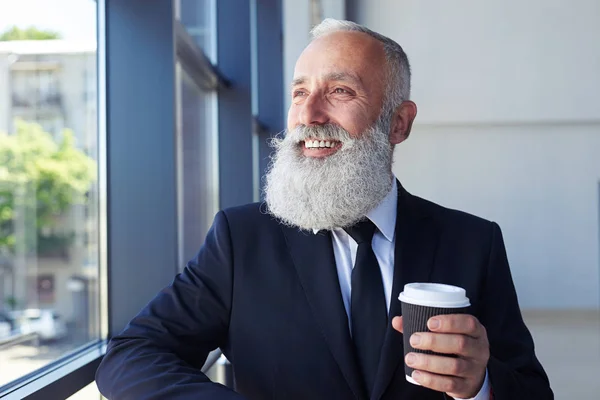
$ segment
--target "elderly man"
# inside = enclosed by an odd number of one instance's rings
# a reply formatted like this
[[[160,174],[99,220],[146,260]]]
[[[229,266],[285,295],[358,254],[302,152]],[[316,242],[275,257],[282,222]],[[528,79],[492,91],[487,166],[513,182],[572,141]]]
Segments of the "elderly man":
[[[533,341],[522,320],[499,227],[494,223],[437,205],[409,194],[392,175],[393,148],[408,138],[417,110],[410,100],[410,65],[399,44],[359,25],[347,21],[326,20],[313,30],[313,39],[298,60],[292,85],[287,134],[273,141],[275,155],[266,179],[266,202],[219,211],[202,248],[181,274],[154,298],[111,343],[97,374],[98,387],[110,399],[470,399],[553,399],[547,377],[535,355]],[[436,316],[428,321],[429,332],[414,334],[410,339],[413,348],[433,351],[438,354],[403,353],[402,319],[398,296],[405,283],[430,281],[452,284],[465,288],[471,301],[471,315]],[[219,347],[233,364],[237,392],[212,382],[199,371],[209,352]],[[418,385],[406,381],[404,362],[416,370],[412,376]]]

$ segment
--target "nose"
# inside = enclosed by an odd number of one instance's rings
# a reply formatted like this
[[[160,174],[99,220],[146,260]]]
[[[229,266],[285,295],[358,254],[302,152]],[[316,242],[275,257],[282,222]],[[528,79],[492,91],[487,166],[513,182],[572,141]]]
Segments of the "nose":
[[[300,106],[301,110],[299,116],[300,123],[307,126],[314,125],[323,125],[329,123],[329,116],[327,112],[325,101],[319,93],[311,93]]]

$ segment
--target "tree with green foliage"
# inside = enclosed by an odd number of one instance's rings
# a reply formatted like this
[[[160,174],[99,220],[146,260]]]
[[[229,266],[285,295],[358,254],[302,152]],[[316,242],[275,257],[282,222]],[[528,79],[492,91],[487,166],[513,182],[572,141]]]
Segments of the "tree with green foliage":
[[[0,34],[0,41],[34,40],[49,40],[60,39],[62,38],[61,34],[55,31],[41,30],[32,26],[24,29],[18,28],[17,26],[13,26]]]
[[[76,146],[72,131],[65,129],[60,140],[55,140],[51,134],[44,131],[40,125],[18,120],[16,124],[16,133],[11,135],[0,132],[0,253],[14,253],[16,244],[15,227],[15,219],[19,213],[23,216],[35,216],[36,235],[27,235],[36,242],[26,244],[27,249],[40,251],[40,244],[65,246],[69,240],[69,235],[49,237],[48,232],[53,230],[58,220],[72,205],[84,203],[91,185],[96,179],[96,162]]]

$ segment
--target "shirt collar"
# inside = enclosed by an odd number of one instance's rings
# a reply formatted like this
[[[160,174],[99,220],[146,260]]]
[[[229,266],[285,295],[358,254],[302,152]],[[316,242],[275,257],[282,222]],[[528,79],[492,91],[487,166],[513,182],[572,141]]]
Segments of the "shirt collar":
[[[397,207],[398,191],[396,179],[393,179],[393,184],[391,189],[384,199],[380,202],[378,206],[373,209],[367,214],[367,218],[373,222],[379,230],[389,242],[393,242],[394,238],[397,213]],[[315,234],[319,232],[319,230],[312,230]]]
[[[392,187],[390,191],[378,206],[371,210],[366,216],[376,225],[378,229],[386,238],[390,242],[394,241],[394,237],[397,214],[397,204],[398,192],[396,180],[394,178]]]

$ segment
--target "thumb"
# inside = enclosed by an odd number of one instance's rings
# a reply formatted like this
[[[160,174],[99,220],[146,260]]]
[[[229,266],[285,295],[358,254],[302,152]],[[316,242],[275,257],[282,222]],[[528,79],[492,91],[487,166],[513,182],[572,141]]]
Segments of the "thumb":
[[[401,316],[397,316],[392,319],[392,325],[394,329],[401,333],[403,333],[403,321]]]

